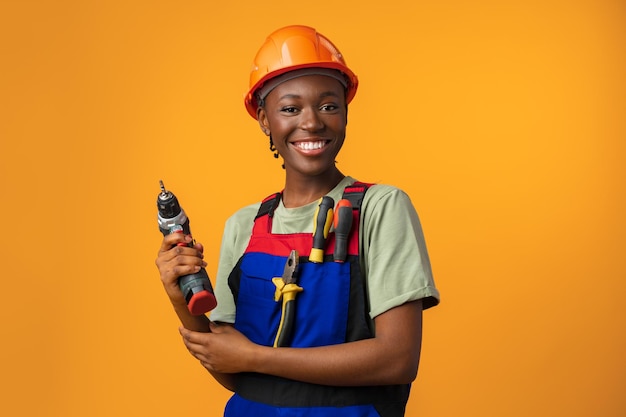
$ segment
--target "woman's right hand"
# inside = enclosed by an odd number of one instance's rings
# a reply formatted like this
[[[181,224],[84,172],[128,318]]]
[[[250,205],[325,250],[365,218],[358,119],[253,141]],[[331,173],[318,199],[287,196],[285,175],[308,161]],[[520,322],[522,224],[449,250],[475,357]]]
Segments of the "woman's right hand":
[[[179,277],[190,274],[199,272],[202,267],[206,267],[206,263],[203,259],[203,246],[198,243],[190,247],[188,246],[193,240],[191,236],[180,233],[173,233],[164,237],[155,262],[160,274],[162,283],[167,294],[173,304],[186,304],[182,293],[179,287],[178,282]]]

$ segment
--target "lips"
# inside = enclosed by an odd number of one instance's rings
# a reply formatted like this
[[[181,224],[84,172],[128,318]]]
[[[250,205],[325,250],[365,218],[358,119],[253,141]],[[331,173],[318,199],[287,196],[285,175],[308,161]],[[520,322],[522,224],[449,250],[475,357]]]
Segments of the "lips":
[[[322,149],[327,143],[327,141],[320,140],[318,141],[301,141],[293,143],[294,146],[302,150],[309,151]]]

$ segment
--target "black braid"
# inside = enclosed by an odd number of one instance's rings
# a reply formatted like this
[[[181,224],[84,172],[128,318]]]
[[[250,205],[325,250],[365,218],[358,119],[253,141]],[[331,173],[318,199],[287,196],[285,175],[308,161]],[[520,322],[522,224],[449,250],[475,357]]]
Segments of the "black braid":
[[[272,139],[271,134],[269,136],[269,145],[270,151],[274,152],[274,158],[278,159],[279,158],[279,154],[277,151]],[[283,162],[282,167],[284,169],[285,169],[285,165]]]
[[[271,135],[269,135],[269,148],[271,152],[274,152],[274,158],[278,159],[279,155],[277,151],[276,148],[273,143],[273,141]]]

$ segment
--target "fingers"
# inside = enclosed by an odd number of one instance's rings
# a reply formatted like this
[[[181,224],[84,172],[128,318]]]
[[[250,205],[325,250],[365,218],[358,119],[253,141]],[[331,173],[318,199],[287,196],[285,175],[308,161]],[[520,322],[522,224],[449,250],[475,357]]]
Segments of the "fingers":
[[[164,237],[155,262],[160,269],[167,264],[174,262],[174,264],[200,266],[206,266],[203,260],[203,249],[201,245],[197,244],[191,247],[186,246],[193,241],[191,237],[176,233]]]
[[[157,264],[171,261],[177,258],[196,258],[194,259],[180,259],[179,262],[184,264],[190,262],[194,263],[198,265],[203,265],[203,254],[193,247],[181,246],[175,246],[164,252],[159,252],[156,260]]]
[[[203,254],[201,250],[198,250],[197,245],[191,247],[187,246],[192,240],[192,237],[177,233],[173,233],[164,237],[155,262],[160,274],[162,282],[170,298],[178,300],[182,296],[177,281],[179,277],[199,272],[202,267],[206,267],[207,263],[203,259]]]
[[[211,333],[191,331],[182,327],[178,328],[183,340],[183,341],[190,354],[200,362],[208,371],[228,374],[253,371],[253,369],[250,365],[250,361],[245,359],[255,356],[254,344],[231,325],[227,324],[211,324]]]
[[[174,247],[171,251],[160,254],[155,262],[160,272],[162,278],[168,280],[180,277],[181,276],[196,273],[203,267],[207,267],[207,264],[197,252],[193,248]]]
[[[192,356],[201,362],[202,365],[208,369],[209,365],[206,358],[205,354],[205,350],[203,342],[206,342],[203,337],[203,333],[193,332],[188,330],[183,327],[179,327],[179,331],[182,337],[184,343],[186,347]]]
[[[174,246],[180,244],[184,244],[186,245],[192,242],[193,240],[191,236],[180,233],[172,233],[167,235],[163,238],[161,246],[158,252],[166,252],[170,250]]]
[[[221,329],[218,327],[220,327],[219,324],[216,323],[212,321],[209,321],[209,325],[211,332],[215,333],[219,333]]]
[[[194,248],[195,248],[202,254],[203,254],[204,248],[202,244],[197,242],[196,242],[194,246]]]
[[[214,333],[218,334],[223,333],[228,334],[232,328],[233,330],[235,326],[231,323],[210,321],[209,324],[211,332]]]
[[[192,334],[193,332],[189,330],[182,326],[179,327],[179,332],[181,335],[186,345],[191,338],[192,338]]]
[[[197,343],[192,341],[193,336],[192,332],[182,327],[179,328],[179,333],[181,334],[183,341],[188,350],[195,356],[194,351],[197,351],[200,346],[202,346]]]

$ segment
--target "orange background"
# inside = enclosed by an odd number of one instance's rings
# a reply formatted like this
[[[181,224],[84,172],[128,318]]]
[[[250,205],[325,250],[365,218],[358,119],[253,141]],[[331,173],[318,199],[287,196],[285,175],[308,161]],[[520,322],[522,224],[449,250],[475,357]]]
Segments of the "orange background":
[[[267,148],[267,140],[241,104],[252,57],[266,35],[275,28],[294,23],[313,25],[337,43],[362,83],[350,110],[348,139],[338,159],[342,170],[362,180],[394,184],[408,191],[421,216],[442,304],[426,313],[422,364],[408,407],[408,416],[622,416],[626,414],[625,214],[626,98],[626,5],[621,0],[553,1],[414,1],[303,3],[184,1],[0,1],[0,214],[4,230],[0,251],[2,281],[0,310],[2,336],[0,414],[13,416],[220,415],[228,395],[185,350],[153,262],[160,242],[155,207],[159,178],[177,194],[191,219],[195,237],[205,244],[210,275],[214,278],[223,222],[232,211],[281,188],[283,172]]]

